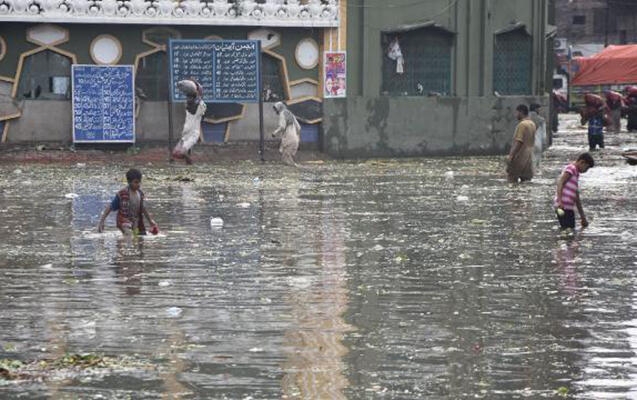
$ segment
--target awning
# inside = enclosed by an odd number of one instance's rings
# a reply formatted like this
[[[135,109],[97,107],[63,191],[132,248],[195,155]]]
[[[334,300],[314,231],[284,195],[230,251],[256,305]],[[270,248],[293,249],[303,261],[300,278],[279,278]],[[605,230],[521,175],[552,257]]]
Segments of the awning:
[[[619,45],[615,46],[609,46],[599,53],[590,57],[580,58],[572,61],[577,64],[578,71],[573,78],[571,84],[577,86],[607,85],[616,84],[633,84],[637,83],[637,45]]]

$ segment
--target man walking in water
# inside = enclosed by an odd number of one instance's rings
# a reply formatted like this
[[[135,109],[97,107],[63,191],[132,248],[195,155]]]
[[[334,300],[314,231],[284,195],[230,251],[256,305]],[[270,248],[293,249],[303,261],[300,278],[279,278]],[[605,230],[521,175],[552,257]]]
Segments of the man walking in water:
[[[507,166],[508,182],[513,183],[522,182],[531,180],[533,176],[533,154],[535,138],[536,126],[529,118],[529,110],[526,105],[520,104],[516,109],[516,117],[519,122],[516,128],[510,152],[507,158]]]
[[[177,83],[177,87],[187,96],[186,107],[186,116],[181,139],[175,147],[172,153],[172,159],[184,159],[187,164],[192,164],[189,152],[199,139],[201,132],[201,121],[206,110],[206,105],[203,100],[203,88],[197,81],[191,80],[184,80]]]
[[[283,133],[279,150],[281,154],[282,162],[288,165],[296,166],[294,158],[299,148],[301,127],[296,118],[287,108],[282,102],[278,102],[273,106],[279,117],[279,127],[272,133],[272,137],[276,137],[278,134]]]

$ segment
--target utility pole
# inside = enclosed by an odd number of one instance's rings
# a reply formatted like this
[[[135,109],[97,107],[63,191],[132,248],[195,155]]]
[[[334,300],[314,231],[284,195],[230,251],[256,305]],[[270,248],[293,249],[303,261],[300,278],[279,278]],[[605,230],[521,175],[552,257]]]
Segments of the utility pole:
[[[609,44],[608,35],[609,31],[610,11],[610,0],[606,0],[606,5],[605,26],[605,32],[604,47],[607,47]]]

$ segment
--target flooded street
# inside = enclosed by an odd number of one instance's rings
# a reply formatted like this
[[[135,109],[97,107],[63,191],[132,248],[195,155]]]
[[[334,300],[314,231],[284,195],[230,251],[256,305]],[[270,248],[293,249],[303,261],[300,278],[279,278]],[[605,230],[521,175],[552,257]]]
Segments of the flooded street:
[[[2,165],[0,204],[0,359],[16,359],[26,363],[88,353],[111,357],[113,363],[101,368],[53,368],[25,371],[21,379],[0,380],[0,398],[105,399],[302,399],[405,399],[520,398],[637,399],[637,167],[628,166],[617,153],[622,147],[637,147],[637,134],[606,135],[608,150],[593,154],[598,165],[581,177],[582,200],[592,226],[570,239],[561,238],[551,205],[559,170],[587,147],[585,131],[564,130],[545,154],[541,174],[529,184],[511,188],[506,182],[503,157],[485,157],[316,163],[300,171],[273,163],[244,162],[215,165],[141,167],[147,204],[162,232],[130,243],[120,238],[111,214],[104,234],[95,233],[99,214],[122,185],[128,165],[93,166]],[[211,218],[221,218],[224,226],[211,225]]]

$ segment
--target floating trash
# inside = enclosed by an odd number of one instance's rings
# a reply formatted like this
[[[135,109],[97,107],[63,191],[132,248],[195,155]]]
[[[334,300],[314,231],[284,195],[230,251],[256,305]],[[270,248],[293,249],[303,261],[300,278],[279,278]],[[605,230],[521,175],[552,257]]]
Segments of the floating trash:
[[[218,228],[223,227],[224,223],[223,219],[218,217],[211,217],[210,222],[210,226],[213,228]]]
[[[452,171],[446,171],[444,175],[445,179],[449,180],[453,180],[454,178],[454,172]]]
[[[79,197],[79,195],[75,193],[68,193],[64,195],[65,198],[70,199],[74,199]]]
[[[468,196],[460,195],[458,196],[457,196],[456,200],[460,202],[465,202],[469,201],[469,197]]]
[[[237,207],[242,208],[250,208],[251,204],[246,202],[241,202],[243,203],[239,203],[238,202]]]
[[[162,287],[166,287],[171,285],[172,284],[168,281],[160,281],[158,284],[158,286]]]
[[[166,310],[166,314],[170,317],[171,317],[175,318],[180,316],[183,312],[183,311],[181,308],[177,307],[171,307],[167,309]]]

